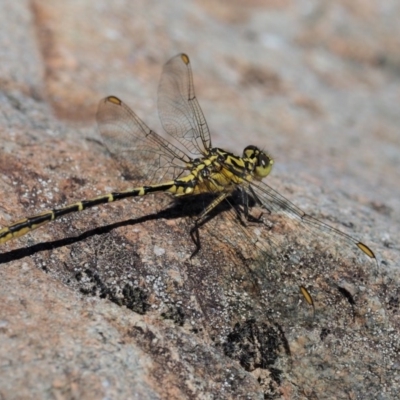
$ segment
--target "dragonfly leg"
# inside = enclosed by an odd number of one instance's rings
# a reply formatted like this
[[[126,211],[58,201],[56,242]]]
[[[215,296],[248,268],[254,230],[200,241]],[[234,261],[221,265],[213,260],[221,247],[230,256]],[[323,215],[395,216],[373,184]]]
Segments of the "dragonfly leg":
[[[190,231],[190,235],[196,247],[191,255],[191,259],[201,250],[201,245],[199,229],[210,217],[209,213],[223,201],[231,192],[223,192],[209,204],[195,220],[194,225]]]

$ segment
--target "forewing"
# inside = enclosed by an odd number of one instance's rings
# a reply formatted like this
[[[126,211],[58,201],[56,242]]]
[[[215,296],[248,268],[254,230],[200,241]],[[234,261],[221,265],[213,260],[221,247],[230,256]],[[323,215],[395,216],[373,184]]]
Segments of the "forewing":
[[[370,248],[358,240],[334,227],[319,220],[306,213],[264,182],[256,181],[253,180],[249,171],[239,169],[232,164],[226,162],[223,166],[222,172],[225,171],[226,177],[236,184],[241,181],[240,186],[247,194],[247,203],[243,202],[243,206],[248,208],[249,213],[256,205],[260,211],[259,214],[264,214],[265,220],[270,220],[266,225],[275,225],[275,230],[277,234],[286,235],[287,239],[304,243],[308,248],[313,241],[317,244],[324,246],[332,253],[342,253],[343,256],[350,252],[354,255],[358,255],[362,252],[369,257],[376,260],[374,253]],[[264,241],[269,244],[273,240],[267,229],[262,229],[261,232],[265,238]],[[263,243],[258,243],[261,247]]]
[[[191,162],[187,155],[153,131],[124,103],[116,97],[110,96],[100,100],[96,116],[100,133],[105,144],[124,173],[129,174],[129,178],[141,184],[172,180],[181,175],[186,169],[186,163]]]
[[[284,218],[282,222],[285,226],[283,230],[291,231],[300,241],[305,239],[305,243],[308,242],[308,247],[313,240],[321,246],[325,246],[328,251],[335,254],[338,252],[345,256],[350,252],[354,255],[360,255],[362,252],[372,259],[376,259],[373,251],[367,246],[355,238],[330,225],[329,225],[306,213],[264,182],[248,183],[248,191],[255,201],[267,212]]]
[[[165,64],[159,86],[158,97],[158,107],[160,119],[165,131],[182,144],[193,156],[206,155],[211,146],[211,142],[209,130],[200,106],[195,95],[192,73],[189,59],[186,54],[179,54],[171,59]]]

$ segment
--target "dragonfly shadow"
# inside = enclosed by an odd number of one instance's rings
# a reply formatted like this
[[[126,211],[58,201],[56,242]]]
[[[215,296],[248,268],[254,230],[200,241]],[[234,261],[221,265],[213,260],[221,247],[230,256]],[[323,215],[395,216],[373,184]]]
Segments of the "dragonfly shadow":
[[[188,199],[177,199],[167,208],[158,212],[137,218],[134,218],[94,228],[76,236],[55,240],[50,242],[40,243],[0,254],[0,264],[18,260],[45,251],[59,248],[83,241],[93,236],[106,234],[118,228],[126,226],[132,226],[144,223],[148,221],[163,219],[173,219],[184,218],[193,219],[193,225],[195,217],[201,213],[205,207],[215,196],[209,194],[205,194],[194,197],[192,201],[188,201]],[[226,202],[224,205],[220,205],[210,213],[210,219],[215,217],[218,213],[230,206]]]

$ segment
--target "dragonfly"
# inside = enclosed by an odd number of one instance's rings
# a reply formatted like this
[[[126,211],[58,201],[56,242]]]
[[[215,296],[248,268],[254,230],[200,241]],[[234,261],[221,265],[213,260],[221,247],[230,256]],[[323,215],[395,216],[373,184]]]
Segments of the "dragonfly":
[[[231,211],[231,229],[244,232],[244,237],[254,237],[243,220],[260,222],[260,230],[266,231],[262,222],[263,218],[253,218],[251,212],[253,206],[257,206],[267,214],[278,213],[294,221],[299,232],[311,231],[317,238],[323,233],[336,240],[341,246],[350,248],[363,253],[368,257],[376,260],[374,252],[364,243],[303,211],[263,181],[271,173],[274,162],[273,158],[256,146],[250,145],[245,148],[241,156],[236,155],[223,149],[212,146],[210,131],[203,113],[195,94],[191,65],[188,55],[181,53],[172,58],[164,65],[158,92],[158,107],[160,120],[169,139],[164,138],[151,129],[121,100],[115,96],[108,96],[100,101],[96,116],[99,130],[105,145],[124,170],[141,182],[141,186],[122,191],[117,191],[43,212],[33,216],[23,218],[0,230],[0,245],[22,236],[50,222],[70,214],[103,204],[134,197],[143,196],[153,193],[168,193],[178,199],[189,199],[202,195],[212,195],[210,201],[194,219],[194,225],[191,231],[192,237],[196,244],[196,254],[200,247],[198,229],[222,203],[226,203]],[[302,294],[311,305],[312,300],[305,288]],[[272,232],[268,241],[273,243]]]

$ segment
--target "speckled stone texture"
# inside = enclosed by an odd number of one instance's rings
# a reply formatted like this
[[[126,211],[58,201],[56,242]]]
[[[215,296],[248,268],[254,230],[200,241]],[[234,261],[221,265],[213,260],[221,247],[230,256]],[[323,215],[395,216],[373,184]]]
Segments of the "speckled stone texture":
[[[276,247],[259,257],[250,243],[235,240],[230,222],[218,217],[201,231],[202,250],[190,260],[194,245],[189,236],[190,224],[166,194],[118,202],[69,216],[0,247],[0,399],[397,399],[400,387],[399,247],[400,229],[400,2],[392,0],[286,1],[105,1],[0,0],[0,227],[40,211],[131,186],[100,143],[94,117],[99,99],[112,93],[122,99],[157,132],[162,132],[156,110],[157,86],[163,64],[176,53],[185,52],[191,57],[196,93],[210,127],[214,145],[239,154],[248,143],[259,146],[274,156],[276,166],[266,182],[307,212],[364,241],[377,253],[379,267],[365,257],[321,245],[317,235],[276,229]],[[298,291],[300,284],[308,288],[315,301],[315,316]]]

